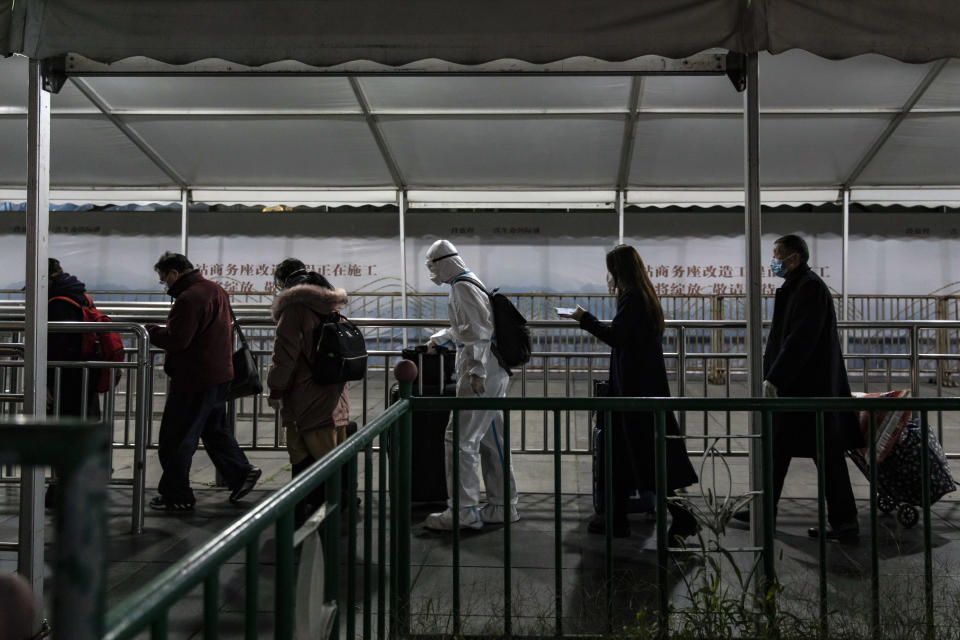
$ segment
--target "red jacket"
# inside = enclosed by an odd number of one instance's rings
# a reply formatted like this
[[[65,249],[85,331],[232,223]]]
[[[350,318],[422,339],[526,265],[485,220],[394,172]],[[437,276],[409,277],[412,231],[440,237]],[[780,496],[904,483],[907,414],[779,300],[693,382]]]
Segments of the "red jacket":
[[[204,278],[199,271],[195,270],[179,277],[170,289],[169,294],[175,301],[169,313],[166,327],[150,327],[150,342],[166,351],[164,370],[171,379],[171,390],[183,392],[201,391],[232,380],[234,374],[232,362],[233,342],[229,297],[222,287]]]

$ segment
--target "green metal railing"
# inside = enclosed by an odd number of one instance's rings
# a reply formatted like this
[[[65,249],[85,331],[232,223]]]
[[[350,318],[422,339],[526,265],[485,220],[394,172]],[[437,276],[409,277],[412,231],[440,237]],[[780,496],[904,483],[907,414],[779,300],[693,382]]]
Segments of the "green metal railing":
[[[363,452],[366,478],[373,477],[372,442],[379,437],[382,451],[391,450],[395,462],[390,469],[393,491],[387,493],[386,457],[379,457],[379,522],[386,522],[385,500],[388,496],[391,505],[390,520],[391,565],[399,569],[390,573],[394,584],[409,584],[409,517],[410,491],[409,474],[398,474],[396,462],[408,461],[404,468],[409,469],[411,425],[408,400],[402,399],[340,446],[242,517],[213,539],[165,571],[108,612],[104,638],[114,640],[130,638],[149,628],[152,639],[168,638],[168,618],[171,608],[194,588],[203,585],[204,638],[218,638],[219,578],[220,568],[234,555],[245,551],[246,583],[245,638],[258,638],[259,557],[262,534],[271,526],[275,528],[275,593],[274,638],[292,639],[294,628],[294,546],[322,522],[329,556],[325,569],[325,592],[337,599],[339,578],[339,539],[341,524],[340,468],[346,466],[351,487],[347,521],[351,536],[349,550],[347,612],[355,608],[355,565],[358,512],[356,498],[357,457]],[[294,527],[294,507],[321,483],[325,483],[326,506],[321,512],[296,533]],[[372,529],[364,526],[364,637],[372,637],[371,574]],[[378,637],[385,637],[385,564],[380,561],[377,591],[381,598],[378,609]],[[403,589],[391,584],[390,612],[404,611]],[[373,484],[366,481],[364,489],[365,522],[372,522]],[[384,559],[386,529],[381,526],[378,533],[379,559]],[[355,637],[355,615],[347,616],[347,637]],[[384,439],[398,422],[401,427],[388,446]],[[335,617],[333,636],[339,636],[339,616]],[[410,383],[404,383],[405,393],[409,395]]]
[[[53,628],[56,637],[84,640],[98,640],[102,637],[106,599],[107,497],[110,437],[105,425],[65,420],[52,422],[18,419],[0,422],[0,464],[53,467],[59,479],[60,494],[55,513]]]
[[[458,441],[461,410],[503,410],[505,443],[510,441],[511,411],[552,411],[555,442],[560,442],[561,413],[582,410],[605,412],[609,425],[612,412],[651,412],[655,416],[657,537],[657,602],[655,614],[660,637],[668,637],[673,610],[668,580],[671,556],[690,551],[668,546],[666,486],[667,413],[673,411],[750,412],[755,418],[753,432],[738,437],[755,441],[763,476],[756,481],[764,490],[752,493],[756,532],[752,545],[730,550],[752,553],[760,572],[753,587],[761,594],[774,593],[757,607],[757,636],[772,637],[778,627],[777,560],[774,544],[774,506],[772,490],[772,423],[775,412],[809,412],[815,414],[818,455],[824,455],[824,413],[865,410],[870,413],[868,460],[876,460],[876,412],[912,410],[920,413],[923,442],[929,437],[929,411],[960,411],[960,398],[905,399],[597,398],[460,398],[410,397],[411,383],[400,382],[401,400],[347,441],[198,550],[184,558],[108,613],[105,638],[125,639],[149,628],[154,639],[167,637],[168,610],[195,587],[204,585],[204,638],[217,638],[218,576],[221,566],[233,555],[246,550],[246,638],[257,638],[257,591],[260,536],[272,525],[276,532],[276,569],[274,638],[293,638],[293,581],[294,547],[299,537],[293,530],[293,506],[322,482],[326,482],[327,506],[323,518],[327,541],[326,592],[336,599],[339,595],[340,467],[348,466],[349,493],[346,609],[346,638],[356,638],[356,586],[357,543],[356,484],[358,456],[364,453],[364,490],[362,638],[373,638],[373,529],[378,529],[376,638],[411,635],[411,517],[410,496],[412,411],[451,411],[454,441]],[[870,631],[875,637],[880,631],[880,568],[878,542],[877,464],[870,465]],[[564,636],[562,567],[562,513],[560,448],[554,451],[554,536],[555,638]],[[924,574],[924,637],[936,637],[929,481],[922,490]],[[612,453],[612,438],[605,438],[606,536],[605,547],[606,631],[613,632]],[[464,636],[462,603],[458,490],[453,492],[451,619],[453,637]],[[513,636],[512,526],[508,519],[503,525],[503,637]],[[818,559],[818,636],[829,637],[830,622],[827,584],[825,536],[820,536]],[[379,456],[377,527],[373,525],[373,480],[372,443],[376,437],[390,454],[389,470],[385,456]],[[823,469],[818,472],[818,519],[821,532],[826,531]],[[930,478],[929,459],[921,457],[923,477]],[[335,620],[331,637],[340,637],[340,619]],[[504,476],[504,495],[509,495],[509,473]],[[510,451],[505,450],[504,465],[510,465]],[[721,550],[705,547],[704,554]],[[389,555],[385,552],[389,528]],[[456,457],[452,466],[458,474]]]

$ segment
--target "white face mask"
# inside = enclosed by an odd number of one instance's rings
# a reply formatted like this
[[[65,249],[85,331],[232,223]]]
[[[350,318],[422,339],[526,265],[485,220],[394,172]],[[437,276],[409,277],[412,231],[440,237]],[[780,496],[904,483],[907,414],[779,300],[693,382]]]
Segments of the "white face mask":
[[[445,284],[444,282],[437,273],[435,269],[433,261],[428,258],[425,262],[425,265],[429,273],[429,278],[434,284],[439,285]]]

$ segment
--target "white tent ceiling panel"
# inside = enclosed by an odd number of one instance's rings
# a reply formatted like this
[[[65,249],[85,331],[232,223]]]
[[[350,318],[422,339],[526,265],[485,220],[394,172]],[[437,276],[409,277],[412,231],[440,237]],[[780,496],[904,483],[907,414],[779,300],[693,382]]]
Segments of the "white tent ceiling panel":
[[[743,94],[737,92],[727,77],[710,76],[682,77],[678,76],[652,76],[643,78],[643,89],[640,98],[640,109],[742,109],[743,101]]]
[[[615,179],[624,124],[622,117],[594,118],[553,117],[549,118],[435,118],[385,117],[380,119],[384,133],[408,184],[413,187],[549,187],[609,187]]]
[[[686,186],[730,188],[743,184],[743,126],[741,117],[645,116],[638,123],[629,187]],[[760,155],[762,184],[766,187],[811,187],[840,184],[885,125],[887,117],[824,117],[768,116],[760,122]]]
[[[0,185],[26,185],[27,137],[27,120],[24,116],[0,118],[0,139],[4,153],[0,153]]]
[[[20,56],[12,56],[5,59],[0,58],[0,96],[0,107],[18,107],[25,108],[27,104],[28,80],[28,59]]]
[[[117,183],[116,176],[122,176],[125,186],[146,186],[169,185],[170,181],[139,149],[110,122],[103,116],[71,116],[54,118],[51,125],[51,186],[111,186]]]
[[[153,117],[136,116],[125,119],[162,157],[180,172],[191,186],[338,187],[391,186],[391,179],[365,121],[361,117],[341,116],[324,118],[296,117],[273,118]]]
[[[948,115],[914,114],[906,118],[866,169],[858,182],[865,185],[930,185],[953,186],[960,184],[960,116]]]
[[[108,120],[101,116],[88,115],[84,116],[60,116],[51,121],[51,160],[50,181],[52,186],[75,186],[90,187],[111,186],[119,183],[129,186],[149,186],[170,184],[170,180]],[[26,185],[27,149],[27,119],[23,117],[0,119],[0,138],[4,143],[4,153],[0,155],[0,185]]]
[[[960,108],[960,60],[950,60],[923,96],[917,103],[916,108],[920,109],[927,108],[949,108],[956,109]]]
[[[631,79],[624,77],[486,77],[382,77],[362,78],[360,82],[373,109],[399,110],[429,110],[434,111],[453,110],[514,109],[627,110]]]
[[[845,60],[840,64],[803,51],[791,51],[777,55],[763,54],[760,59],[760,108],[825,108],[830,109],[849,108],[901,108],[932,65],[902,63],[879,55],[865,55]]]
[[[259,110],[307,109],[321,111],[362,113],[346,78],[337,77],[92,77],[86,80],[113,109],[180,109]]]

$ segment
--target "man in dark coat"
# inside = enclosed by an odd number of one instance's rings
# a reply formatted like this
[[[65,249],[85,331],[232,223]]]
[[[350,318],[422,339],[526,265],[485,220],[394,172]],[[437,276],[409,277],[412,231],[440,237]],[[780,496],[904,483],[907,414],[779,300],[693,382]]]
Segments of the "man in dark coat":
[[[196,500],[189,484],[189,473],[193,455],[201,438],[209,456],[231,490],[230,501],[236,502],[251,491],[262,472],[250,464],[227,425],[226,400],[233,374],[232,355],[232,322],[228,295],[220,286],[204,278],[184,255],[167,252],[153,266],[174,302],[164,328],[153,324],[146,325],[151,343],[166,350],[164,370],[171,379],[160,427],[158,454],[163,471],[158,488],[160,494],[151,500],[150,507],[161,510],[191,511]]]
[[[808,266],[809,251],[804,240],[797,235],[785,235],[775,242],[771,269],[775,275],[785,278],[785,284],[776,291],[773,320],[764,355],[764,396],[771,397],[851,397],[850,389],[838,335],[834,303],[828,287]],[[826,534],[829,539],[849,543],[859,541],[857,510],[844,454],[847,449],[863,446],[855,413],[828,413],[824,415],[825,452],[823,460],[816,460],[816,414],[806,412],[773,414],[773,468],[775,500],[779,500],[791,457],[809,457],[824,465],[826,505],[830,529]],[[820,533],[815,527],[807,532],[814,538]]]
[[[58,260],[51,257],[48,261],[49,290],[48,297],[48,321],[83,321],[82,307],[92,303],[86,294],[85,284],[74,276],[63,271]],[[47,379],[50,400],[48,411],[61,416],[83,417],[82,369],[60,368],[59,391],[56,382],[56,369],[49,369]],[[48,332],[48,361],[84,361],[81,351],[82,335],[78,333]],[[96,375],[99,371],[94,369],[88,374],[85,418],[95,420],[100,420],[99,396],[96,390]]]

